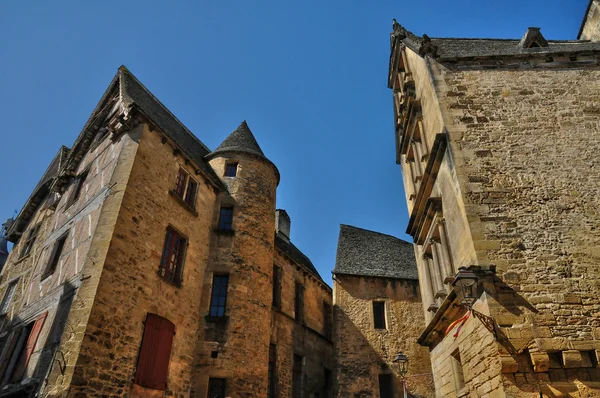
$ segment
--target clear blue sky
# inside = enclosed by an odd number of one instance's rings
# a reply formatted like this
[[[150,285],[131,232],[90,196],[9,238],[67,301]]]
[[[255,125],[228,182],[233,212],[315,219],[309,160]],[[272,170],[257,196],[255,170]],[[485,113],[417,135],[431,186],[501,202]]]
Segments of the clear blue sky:
[[[404,233],[408,219],[399,167],[395,164],[391,91],[386,86],[391,24],[392,17],[417,35],[425,33],[432,37],[473,37],[520,38],[529,26],[539,26],[547,39],[575,39],[589,0],[426,1],[353,0],[261,1],[222,0],[218,1],[4,1],[0,7],[0,94],[1,123],[0,218],[5,219],[20,209],[62,143],[70,147],[120,65],[125,64],[172,112],[212,150],[246,118],[265,154],[278,166],[282,177],[278,192],[278,207],[286,209],[292,218],[292,241],[310,257],[326,280],[330,281],[340,223],[349,224],[409,239]]]

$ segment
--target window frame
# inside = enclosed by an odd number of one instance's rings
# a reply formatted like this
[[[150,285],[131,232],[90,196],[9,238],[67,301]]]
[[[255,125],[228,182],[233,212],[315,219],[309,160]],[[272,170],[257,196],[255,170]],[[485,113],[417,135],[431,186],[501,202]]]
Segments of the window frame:
[[[198,194],[199,185],[199,181],[193,178],[189,172],[183,167],[179,165],[175,186],[172,191],[172,192],[188,206],[195,211]],[[194,186],[190,192],[190,186]]]
[[[219,211],[219,215],[217,227],[217,231],[221,233],[230,233],[234,231],[233,229],[234,207],[230,205],[225,205],[220,207]],[[224,211],[230,211],[229,218],[229,222],[224,221]]]
[[[372,300],[373,325],[374,330],[388,330],[386,315],[386,302],[382,300]],[[379,310],[375,308],[378,307],[381,306],[380,311],[381,311],[379,314]],[[380,315],[381,316],[380,323],[378,320]],[[378,327],[382,325],[384,327]]]
[[[59,263],[64,254],[64,249],[71,231],[70,229],[58,237],[54,243],[50,257],[42,274],[41,280],[45,280],[50,276],[54,274]]]
[[[33,226],[28,232],[27,238],[24,242],[20,252],[19,253],[19,258],[23,258],[29,255],[37,238],[42,223],[39,222]]]
[[[183,280],[183,271],[187,249],[189,242],[188,238],[175,228],[169,225],[166,229],[158,272],[159,277],[168,282],[180,286]],[[175,249],[175,245],[174,238],[180,240],[180,246],[177,253],[177,257],[175,263],[175,272],[171,272],[171,258]],[[168,239],[171,234],[171,240]],[[169,277],[173,274],[173,278]]]
[[[15,294],[19,279],[17,278],[9,283],[6,290],[2,300],[0,303],[0,317],[6,315],[9,311],[11,305]]]
[[[239,162],[229,162],[225,164],[224,177],[228,177],[232,178],[237,176],[237,172],[239,164]],[[231,170],[233,170],[233,174],[230,173]]]
[[[66,209],[70,207],[77,202],[81,195],[82,190],[87,180],[89,173],[91,167],[89,166],[73,179],[72,185],[74,185],[73,189],[70,194],[65,208]]]
[[[227,311],[227,304],[230,275],[228,274],[213,274],[211,289],[209,312],[209,317],[214,318],[225,318]],[[215,285],[218,279],[225,280],[224,284]],[[218,302],[222,298],[224,299],[222,305]],[[216,286],[220,289],[215,291],[215,286]],[[221,289],[224,288],[224,295]],[[215,312],[213,312],[213,308],[216,308]],[[217,302],[214,302],[216,298]]]
[[[207,388],[207,397],[210,398],[225,398],[227,394],[227,379],[225,378],[217,378],[209,377],[209,382]],[[211,395],[211,384],[214,382],[222,383],[222,387],[220,386],[216,388],[222,388],[222,393],[219,393],[217,396]]]

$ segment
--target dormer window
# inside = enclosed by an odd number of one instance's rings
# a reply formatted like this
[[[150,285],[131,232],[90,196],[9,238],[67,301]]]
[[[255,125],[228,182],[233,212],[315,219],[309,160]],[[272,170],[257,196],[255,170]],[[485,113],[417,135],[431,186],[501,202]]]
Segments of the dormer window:
[[[237,170],[238,164],[237,162],[235,163],[230,163],[226,164],[225,171],[225,177],[235,177],[237,174]]]

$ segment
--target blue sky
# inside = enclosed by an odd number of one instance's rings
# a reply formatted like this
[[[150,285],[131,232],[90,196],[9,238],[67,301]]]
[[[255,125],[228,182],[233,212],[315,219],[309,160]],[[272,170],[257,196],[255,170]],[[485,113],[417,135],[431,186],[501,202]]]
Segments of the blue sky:
[[[61,144],[71,145],[120,65],[125,64],[172,112],[212,150],[246,118],[265,154],[278,166],[282,177],[278,192],[278,208],[286,208],[292,219],[291,240],[311,258],[325,279],[330,282],[340,223],[349,224],[409,239],[404,233],[408,219],[399,167],[395,164],[391,92],[386,87],[390,24],[393,17],[415,34],[436,37],[469,37],[520,38],[529,26],[538,26],[547,39],[575,39],[589,0],[453,1],[371,1],[359,0],[253,1],[224,0],[218,1],[101,1],[5,1],[0,7],[0,103],[1,119],[0,218],[5,219],[20,209]]]

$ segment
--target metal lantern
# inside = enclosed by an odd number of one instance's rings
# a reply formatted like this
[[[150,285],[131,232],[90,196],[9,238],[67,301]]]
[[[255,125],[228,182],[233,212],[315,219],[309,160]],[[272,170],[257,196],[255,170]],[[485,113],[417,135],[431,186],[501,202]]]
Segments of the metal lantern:
[[[460,303],[470,308],[474,304],[477,299],[476,292],[477,294],[477,287],[478,277],[470,270],[465,267],[460,267],[458,272],[454,280],[453,284],[454,288],[458,287],[461,289],[457,293],[461,294]]]
[[[392,362],[396,365],[397,371],[401,378],[404,378],[408,370],[408,357],[400,351],[401,352],[398,352]]]

